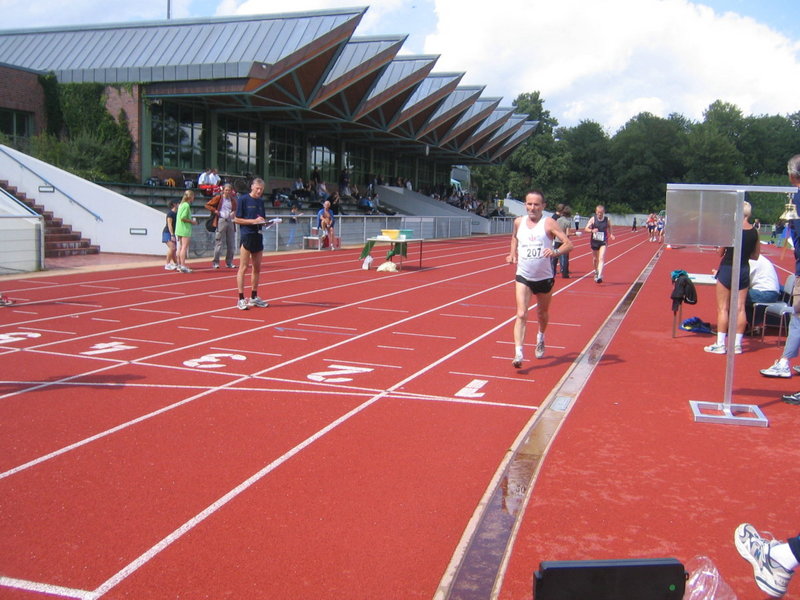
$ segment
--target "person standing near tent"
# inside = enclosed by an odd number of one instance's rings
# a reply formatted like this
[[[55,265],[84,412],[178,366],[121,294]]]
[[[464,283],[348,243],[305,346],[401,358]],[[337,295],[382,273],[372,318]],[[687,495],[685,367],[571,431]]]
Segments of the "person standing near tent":
[[[535,353],[536,358],[543,358],[545,350],[545,333],[549,319],[549,309],[554,281],[553,267],[551,259],[570,252],[573,248],[573,244],[555,220],[542,214],[546,203],[543,193],[539,190],[532,190],[525,196],[525,205],[527,216],[517,217],[514,222],[510,251],[505,261],[516,266],[515,286],[516,316],[514,327],[515,354],[512,364],[515,368],[521,367],[523,360],[523,351],[528,312],[532,296],[536,295],[537,307],[538,332]],[[555,239],[561,241],[561,246],[557,249],[552,248]]]

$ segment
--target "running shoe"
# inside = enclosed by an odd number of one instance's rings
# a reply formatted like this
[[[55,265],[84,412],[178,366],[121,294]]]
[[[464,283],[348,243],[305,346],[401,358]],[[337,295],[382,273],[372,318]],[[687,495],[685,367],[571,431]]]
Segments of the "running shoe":
[[[169,264],[165,264],[164,269],[170,271],[172,271],[176,269],[177,265],[176,265],[173,263],[167,263]]]
[[[237,267],[233,264],[227,264],[226,267],[230,269],[236,268]]]
[[[800,374],[800,365],[796,365],[792,367],[792,369],[795,373]]]
[[[535,349],[535,356],[537,359],[541,359],[544,355],[545,351],[545,346],[544,341],[539,341],[536,346]]]
[[[219,269],[220,267],[221,266],[217,263],[212,263],[212,268],[215,269]]]
[[[517,352],[512,362],[512,366],[515,368],[520,368],[522,364],[523,360],[523,356],[521,352]]]
[[[704,347],[704,351],[708,353],[717,354],[726,354],[726,346],[723,344],[718,344],[716,343],[711,345]]]
[[[737,344],[737,345],[734,346],[734,354],[742,354],[743,350],[742,346]]]
[[[792,378],[791,370],[789,368],[788,364],[782,365],[780,361],[776,361],[773,365],[766,369],[759,370],[761,374],[768,377],[773,377]]]
[[[192,269],[189,268],[184,266],[179,266],[177,270],[182,273],[192,273]]]
[[[782,400],[786,403],[796,405],[800,405],[800,392],[797,393],[785,395],[782,396]]]
[[[248,305],[248,301],[243,298],[238,300],[237,304],[237,308],[240,310],[248,310],[249,306]]]
[[[264,308],[269,306],[267,302],[260,298],[261,297],[256,296],[255,298],[251,298],[248,302],[249,307],[250,306]]]
[[[743,522],[736,529],[734,538],[736,547],[741,556],[747,560],[753,567],[756,584],[763,592],[772,597],[782,597],[786,592],[793,573],[769,557],[771,549],[781,543],[775,540],[763,539],[752,525]]]
[[[598,283],[598,284],[603,282],[603,281],[602,277],[597,277],[596,279],[596,283]]]

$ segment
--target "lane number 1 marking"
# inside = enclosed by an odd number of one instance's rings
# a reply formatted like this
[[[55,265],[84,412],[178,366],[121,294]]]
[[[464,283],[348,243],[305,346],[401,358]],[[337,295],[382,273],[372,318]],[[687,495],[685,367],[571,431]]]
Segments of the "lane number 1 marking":
[[[457,397],[470,398],[480,398],[484,396],[484,393],[479,391],[489,380],[474,379],[454,395]]]

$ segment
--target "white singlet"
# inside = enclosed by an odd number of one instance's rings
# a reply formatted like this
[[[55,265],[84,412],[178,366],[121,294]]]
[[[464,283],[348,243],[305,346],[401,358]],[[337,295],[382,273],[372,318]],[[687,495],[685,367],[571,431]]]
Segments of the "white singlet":
[[[547,234],[545,228],[545,217],[543,216],[534,227],[529,227],[530,221],[529,217],[524,217],[516,232],[517,243],[517,268],[516,273],[529,281],[539,281],[554,278],[551,258],[543,255],[546,248],[553,249],[553,241]]]

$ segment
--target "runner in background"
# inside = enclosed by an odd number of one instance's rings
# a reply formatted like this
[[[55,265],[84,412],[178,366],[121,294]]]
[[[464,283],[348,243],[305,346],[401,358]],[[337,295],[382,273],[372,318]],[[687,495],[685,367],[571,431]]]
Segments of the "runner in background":
[[[590,246],[592,250],[595,275],[594,279],[596,283],[602,283],[605,254],[608,241],[615,239],[612,233],[612,226],[610,220],[605,213],[605,209],[603,205],[598,205],[594,215],[588,221],[585,231],[591,234]]]
[[[250,307],[267,307],[268,303],[263,300],[258,296],[257,289],[259,282],[263,248],[262,227],[265,223],[265,207],[263,195],[265,185],[263,179],[256,178],[252,180],[250,193],[239,196],[234,222],[239,225],[241,243],[240,254],[240,264],[237,274],[238,301],[236,306],[241,310],[246,310]],[[252,263],[251,299],[247,300],[244,296],[244,281],[246,273]]]

